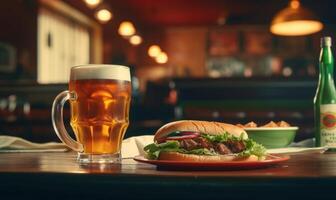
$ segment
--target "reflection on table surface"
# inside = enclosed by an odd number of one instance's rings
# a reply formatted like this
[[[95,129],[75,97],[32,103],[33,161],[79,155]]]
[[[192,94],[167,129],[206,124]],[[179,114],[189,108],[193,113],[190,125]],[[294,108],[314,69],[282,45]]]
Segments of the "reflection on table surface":
[[[332,153],[320,154],[308,154],[292,155],[289,161],[275,166],[262,169],[243,170],[233,171],[176,171],[164,171],[156,170],[156,167],[152,165],[139,163],[129,158],[122,160],[122,164],[105,164],[101,165],[97,164],[91,164],[81,165],[75,161],[77,155],[73,152],[68,153],[0,153],[0,173],[10,172],[11,173],[43,173],[87,174],[97,174],[131,176],[175,176],[199,178],[202,177],[214,177],[218,178],[233,177],[239,178],[246,177],[282,178],[301,178],[324,177],[336,177],[336,154]]]

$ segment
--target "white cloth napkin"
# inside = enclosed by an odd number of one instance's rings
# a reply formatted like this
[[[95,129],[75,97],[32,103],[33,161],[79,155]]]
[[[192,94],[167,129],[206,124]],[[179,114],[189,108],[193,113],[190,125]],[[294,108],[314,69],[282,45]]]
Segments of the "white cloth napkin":
[[[308,138],[310,139],[303,140],[299,142],[294,143],[294,142],[288,147],[284,148],[270,149],[267,150],[268,153],[279,154],[289,154],[289,155],[293,154],[312,153],[323,153],[328,150],[328,147],[315,147],[315,139],[313,138]]]
[[[54,142],[42,143],[34,143],[29,141],[22,138],[11,136],[0,136],[0,152],[65,152],[70,150],[65,144],[61,143]],[[124,140],[122,144],[122,150],[121,148],[122,157],[133,157],[137,155],[144,155],[143,147],[148,144],[153,142],[153,136],[151,135],[144,136],[132,137]]]
[[[282,148],[272,149],[268,149],[267,152],[273,154],[289,154],[287,155],[295,154],[312,153],[323,153],[328,150],[328,147],[289,147],[287,148]]]
[[[46,143],[34,143],[18,137],[8,136],[0,136],[0,152],[64,152],[69,150],[67,146],[61,143],[52,142]]]
[[[70,150],[65,144],[53,142],[45,143],[42,144],[38,143],[33,143],[24,139],[16,137],[8,136],[0,136],[0,152],[64,152]],[[143,148],[147,145],[153,142],[153,135],[145,135],[141,136],[132,137],[128,138],[123,141],[122,146],[121,153],[123,158],[130,158],[139,155],[145,155]],[[311,153],[321,153],[325,152],[328,148],[324,147],[319,147],[315,148],[309,147],[313,144],[311,139],[290,145],[293,147],[273,149],[267,149],[267,153],[286,154]]]
[[[0,152],[64,152],[70,150],[65,144],[61,143],[54,142],[42,143],[34,143],[29,141],[22,138],[11,136],[0,136]],[[153,142],[153,135],[144,136],[133,137],[123,140],[121,152],[122,152],[122,157],[133,157],[137,155],[144,155],[143,147],[148,144]]]
[[[145,153],[143,149],[145,146],[151,143],[153,143],[153,140],[154,136],[152,135],[145,135],[143,136],[137,136],[128,138],[123,141],[122,146],[121,153],[123,158],[127,158],[132,157],[139,155],[145,155]]]

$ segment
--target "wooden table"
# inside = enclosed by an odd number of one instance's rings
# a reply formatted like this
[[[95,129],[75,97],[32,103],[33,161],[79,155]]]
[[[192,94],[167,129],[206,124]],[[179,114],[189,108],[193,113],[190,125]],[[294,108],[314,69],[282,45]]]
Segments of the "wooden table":
[[[232,171],[159,171],[153,166],[146,164],[140,164],[130,160],[123,160],[123,165],[107,165],[103,166],[95,165],[79,165],[75,160],[76,154],[72,153],[0,153],[0,199],[14,198],[27,199],[35,198],[52,199],[65,199],[69,198],[92,199],[127,199],[131,198],[138,199],[175,199],[179,197],[195,199],[282,199],[286,199],[290,197],[294,199],[320,199],[327,198],[336,199],[336,154],[310,154],[292,156],[290,160],[280,165],[263,169]]]

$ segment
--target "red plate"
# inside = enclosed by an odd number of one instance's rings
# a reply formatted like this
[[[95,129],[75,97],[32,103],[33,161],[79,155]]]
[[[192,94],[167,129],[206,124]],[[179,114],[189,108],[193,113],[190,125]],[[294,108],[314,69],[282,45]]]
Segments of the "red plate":
[[[289,156],[285,156],[275,155],[272,154],[267,156],[265,160],[259,161],[235,161],[213,162],[187,162],[181,161],[159,160],[150,160],[142,156],[135,156],[134,160],[139,162],[151,164],[156,165],[158,169],[179,170],[196,170],[194,169],[201,170],[232,170],[251,169],[262,168],[272,166],[289,160]]]

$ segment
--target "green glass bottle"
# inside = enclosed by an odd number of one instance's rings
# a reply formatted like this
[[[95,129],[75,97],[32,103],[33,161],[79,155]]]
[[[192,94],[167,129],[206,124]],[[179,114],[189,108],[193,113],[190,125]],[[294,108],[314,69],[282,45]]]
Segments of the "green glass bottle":
[[[333,149],[336,149],[336,93],[333,76],[334,66],[334,61],[331,48],[331,37],[322,37],[321,40],[321,48],[319,60],[319,78],[318,85],[316,93],[314,100],[315,128],[315,132],[316,146],[327,146]]]

